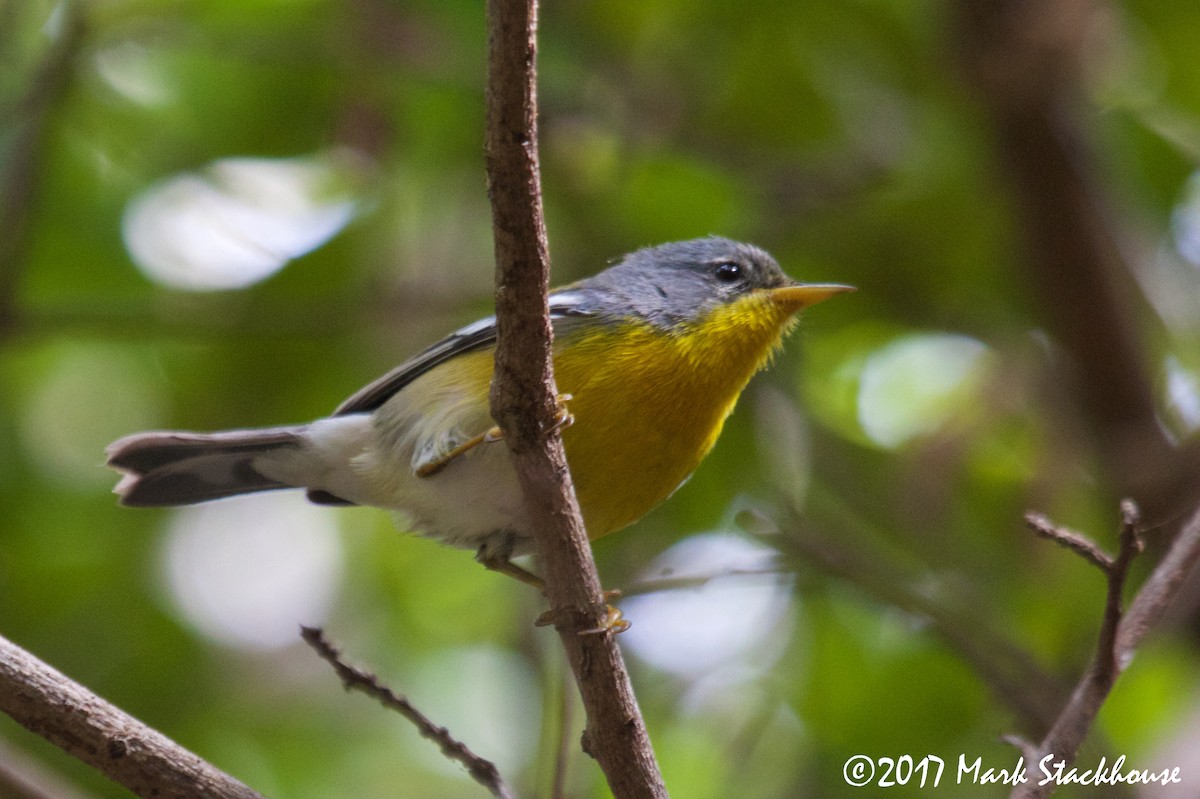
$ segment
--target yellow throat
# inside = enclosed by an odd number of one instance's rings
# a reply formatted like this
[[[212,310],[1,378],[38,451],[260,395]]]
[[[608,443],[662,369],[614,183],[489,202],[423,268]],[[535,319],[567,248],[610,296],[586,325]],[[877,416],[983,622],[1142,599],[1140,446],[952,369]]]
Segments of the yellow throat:
[[[575,332],[556,344],[555,373],[559,391],[573,396],[568,405],[576,423],[564,432],[564,443],[588,533],[594,539],[628,526],[666,498],[692,473],[716,442],[725,421],[750,378],[767,363],[794,322],[798,303],[759,291],[718,307],[698,320],[674,330],[662,330],[644,322],[628,321],[613,326]]]

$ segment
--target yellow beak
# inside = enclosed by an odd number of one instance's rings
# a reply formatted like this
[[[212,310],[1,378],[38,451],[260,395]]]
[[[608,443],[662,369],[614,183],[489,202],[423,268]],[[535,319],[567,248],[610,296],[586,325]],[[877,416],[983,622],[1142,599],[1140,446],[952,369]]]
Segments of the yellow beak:
[[[793,312],[799,311],[835,295],[855,291],[855,287],[839,284],[797,284],[780,288],[772,289],[768,292],[772,301],[787,308]]]

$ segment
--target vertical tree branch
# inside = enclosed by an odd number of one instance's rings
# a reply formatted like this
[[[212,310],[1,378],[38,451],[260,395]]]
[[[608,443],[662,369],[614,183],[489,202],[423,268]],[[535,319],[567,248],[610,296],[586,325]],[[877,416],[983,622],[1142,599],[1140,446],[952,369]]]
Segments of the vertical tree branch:
[[[555,419],[556,407],[551,355],[552,332],[548,316],[549,257],[541,205],[536,124],[536,0],[488,0],[489,37],[486,154],[489,195],[492,203],[496,261],[496,306],[498,342],[491,400],[494,419],[503,428],[537,537],[539,561],[556,624],[587,713],[584,748],[598,760],[615,797],[665,797],[666,792],[622,658],[611,632],[581,636],[580,631],[605,626],[605,603],[575,496]]]

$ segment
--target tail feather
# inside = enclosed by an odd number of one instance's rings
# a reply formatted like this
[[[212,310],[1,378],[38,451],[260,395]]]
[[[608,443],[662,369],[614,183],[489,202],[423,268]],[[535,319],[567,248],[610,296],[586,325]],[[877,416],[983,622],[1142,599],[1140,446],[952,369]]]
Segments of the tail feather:
[[[253,492],[292,487],[265,476],[253,467],[255,458],[274,451],[303,446],[304,426],[203,434],[184,432],[155,432],[141,433],[118,440],[107,448],[108,465],[124,473],[114,490],[123,505],[149,507],[182,505]]]

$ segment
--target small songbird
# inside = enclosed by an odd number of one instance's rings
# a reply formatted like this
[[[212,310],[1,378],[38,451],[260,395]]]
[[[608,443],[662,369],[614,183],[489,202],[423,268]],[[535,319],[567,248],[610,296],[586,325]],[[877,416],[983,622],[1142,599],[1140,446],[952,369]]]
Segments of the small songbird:
[[[672,494],[708,454],[750,377],[766,365],[803,308],[853,288],[834,284],[800,284],[785,275],[770,254],[752,245],[711,237],[637,250],[601,273],[550,293],[549,304],[554,333],[553,354],[564,445],[586,528],[592,540],[628,526]],[[211,433],[147,432],[124,437],[108,447],[108,464],[125,474],[115,489],[123,505],[176,506],[271,489],[303,488],[312,502],[331,505],[368,505],[401,511],[411,529],[453,546],[474,549],[483,565],[538,584],[509,558],[534,551],[534,536],[509,455],[488,409],[497,324],[491,316],[460,329],[354,394],[329,416],[304,425]]]

